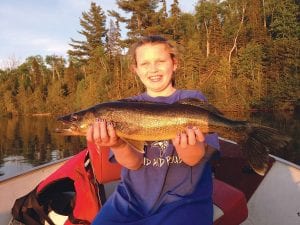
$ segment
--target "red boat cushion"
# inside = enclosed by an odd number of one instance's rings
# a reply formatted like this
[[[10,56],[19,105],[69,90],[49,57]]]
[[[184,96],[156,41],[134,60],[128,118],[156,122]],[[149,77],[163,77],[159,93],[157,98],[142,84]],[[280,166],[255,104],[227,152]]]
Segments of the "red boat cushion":
[[[214,225],[237,225],[242,223],[246,219],[248,215],[247,202],[244,193],[237,189],[219,180],[215,179],[214,178],[213,201],[216,206],[217,206],[223,211],[224,215],[219,218],[215,221],[214,220]]]
[[[74,182],[73,186],[75,189],[76,196],[73,208],[72,214],[75,218],[83,221],[87,221],[91,222],[96,214],[97,214],[101,207],[98,201],[98,195],[92,182],[91,173],[86,171],[84,164],[85,159],[87,154],[87,150],[84,150],[74,156],[58,169],[39,184],[37,188],[37,192],[39,196],[45,195],[46,191],[52,188],[54,192],[59,192],[61,187],[63,186],[66,187],[65,182],[62,182],[62,186],[54,186],[60,181],[64,181],[68,178]],[[73,224],[69,220],[64,224]],[[47,197],[51,200],[51,195]],[[88,210],[85,209],[88,204]],[[51,194],[51,191],[47,192]]]
[[[99,151],[96,147],[94,143],[88,143],[88,149],[90,158],[94,173],[96,178],[99,183],[106,183],[120,179],[121,166],[117,163],[113,163],[109,162],[109,155],[110,149],[107,147],[102,147]]]

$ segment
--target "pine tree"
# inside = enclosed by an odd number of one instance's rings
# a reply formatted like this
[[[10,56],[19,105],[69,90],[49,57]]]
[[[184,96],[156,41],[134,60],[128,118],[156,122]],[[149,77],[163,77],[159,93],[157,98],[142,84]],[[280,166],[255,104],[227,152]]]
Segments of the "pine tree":
[[[280,38],[300,38],[299,11],[299,5],[298,5],[293,1],[295,0],[282,0],[284,1],[279,1],[274,9],[272,21],[270,25],[270,30],[273,38],[277,39]]]
[[[120,30],[119,21],[114,22],[113,20],[110,20],[110,24],[106,38],[107,39],[106,44],[107,53],[111,59],[113,56],[117,56],[121,54],[122,43],[121,42],[121,35]]]
[[[126,28],[130,31],[128,31],[127,35],[129,39],[127,40],[133,40],[140,36],[147,35],[155,33],[158,33],[159,29],[158,22],[159,15],[158,17],[156,10],[158,6],[159,0],[117,0],[116,2],[119,8],[123,10],[126,14],[130,13],[131,14],[129,18],[122,17],[117,13],[115,11],[111,11],[111,15],[114,15],[121,22],[126,22]]]
[[[174,40],[178,41],[180,38],[180,32],[179,23],[181,12],[180,8],[179,7],[179,1],[177,0],[173,0],[173,3],[171,5],[170,14],[169,23],[171,26],[171,33],[173,40]]]
[[[105,27],[106,17],[101,7],[97,5],[93,2],[91,2],[91,6],[89,12],[83,12],[80,20],[80,24],[82,29],[79,33],[84,36],[85,40],[81,41],[75,40],[71,38],[72,43],[69,45],[74,49],[68,51],[69,57],[70,55],[71,60],[79,62],[86,62],[91,56],[93,51],[98,47],[103,45],[103,39],[105,36],[107,31]]]

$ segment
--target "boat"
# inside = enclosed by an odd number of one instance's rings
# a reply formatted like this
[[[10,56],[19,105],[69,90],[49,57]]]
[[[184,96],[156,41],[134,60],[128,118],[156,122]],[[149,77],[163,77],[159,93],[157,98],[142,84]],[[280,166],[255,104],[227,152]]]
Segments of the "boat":
[[[0,181],[0,197],[1,201],[0,208],[0,224],[3,225],[9,224],[12,218],[11,211],[13,205],[16,199],[28,193],[34,189],[39,183],[39,182],[62,166],[69,158],[65,158],[65,159],[52,162],[39,166],[33,168],[27,171],[8,178],[4,180]]]
[[[240,224],[245,225],[291,225],[300,224],[300,166],[287,161],[270,154],[271,160],[268,171],[265,176],[258,175],[251,170],[246,161],[242,156],[239,145],[229,140],[220,139],[222,157],[213,161],[214,174],[214,188],[213,192],[214,206],[214,225],[236,225]],[[10,178],[0,181],[0,224],[19,224],[12,220],[11,210],[15,200],[31,191],[46,177],[52,174],[59,168],[71,159],[67,158],[62,160],[46,164]],[[61,225],[65,223],[67,217],[50,212],[50,216],[57,225]],[[104,186],[106,195],[109,197],[118,181],[105,182]]]

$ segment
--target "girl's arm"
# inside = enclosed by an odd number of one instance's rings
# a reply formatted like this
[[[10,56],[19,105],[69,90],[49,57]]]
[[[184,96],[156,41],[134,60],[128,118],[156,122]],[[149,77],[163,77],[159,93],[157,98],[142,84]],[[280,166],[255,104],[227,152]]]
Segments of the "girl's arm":
[[[129,169],[133,169],[134,170],[138,169],[142,165],[143,155],[135,150],[131,147],[125,142],[117,136],[114,128],[113,124],[104,120],[99,120],[92,124],[89,128],[87,132],[86,138],[88,142],[94,143],[99,150],[103,146],[110,147],[114,154],[116,160],[123,166]]]

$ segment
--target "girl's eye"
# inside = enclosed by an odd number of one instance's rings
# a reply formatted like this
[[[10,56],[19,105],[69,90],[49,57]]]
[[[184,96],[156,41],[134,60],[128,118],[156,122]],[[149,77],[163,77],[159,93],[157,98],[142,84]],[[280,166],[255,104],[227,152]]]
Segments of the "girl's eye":
[[[145,62],[140,64],[142,66],[146,66],[150,63]]]

